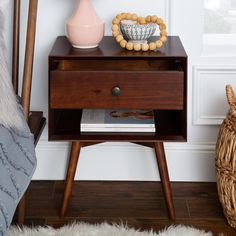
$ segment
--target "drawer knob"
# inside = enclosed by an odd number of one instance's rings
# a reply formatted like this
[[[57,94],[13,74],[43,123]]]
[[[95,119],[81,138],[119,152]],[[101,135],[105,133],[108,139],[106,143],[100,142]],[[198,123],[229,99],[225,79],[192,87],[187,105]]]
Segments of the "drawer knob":
[[[119,96],[121,92],[121,89],[117,86],[116,86],[112,88],[111,92],[113,96]]]

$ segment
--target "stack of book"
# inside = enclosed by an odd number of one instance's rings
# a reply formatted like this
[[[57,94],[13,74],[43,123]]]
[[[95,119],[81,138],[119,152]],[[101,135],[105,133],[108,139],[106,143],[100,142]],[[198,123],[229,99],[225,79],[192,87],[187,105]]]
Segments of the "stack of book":
[[[153,133],[157,130],[155,128],[154,115],[152,110],[141,110],[119,109],[84,109],[82,113],[81,126],[81,132],[141,132],[145,132]]]

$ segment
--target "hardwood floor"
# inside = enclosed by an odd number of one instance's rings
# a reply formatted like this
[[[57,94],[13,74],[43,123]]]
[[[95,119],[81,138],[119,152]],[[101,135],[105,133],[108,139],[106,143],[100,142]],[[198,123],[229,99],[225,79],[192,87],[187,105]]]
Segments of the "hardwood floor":
[[[215,183],[172,183],[172,188],[176,213],[176,222],[170,222],[168,218],[160,182],[121,182],[85,181],[75,182],[68,210],[64,219],[59,218],[59,213],[63,192],[63,181],[33,181],[30,186],[27,194],[26,213],[26,223],[29,225],[42,225],[46,224],[58,227],[66,223],[75,221],[83,221],[92,223],[105,221],[118,223],[122,222],[127,223],[129,227],[134,227],[138,229],[151,229],[158,230],[173,223],[190,225],[217,233],[223,233],[228,236],[236,236],[236,231],[228,225],[223,215],[221,206],[218,200],[216,185]]]

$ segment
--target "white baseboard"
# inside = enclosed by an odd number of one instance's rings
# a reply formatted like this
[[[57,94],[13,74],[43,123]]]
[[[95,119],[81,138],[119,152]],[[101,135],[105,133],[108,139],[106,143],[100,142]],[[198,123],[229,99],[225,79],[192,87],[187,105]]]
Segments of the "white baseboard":
[[[130,143],[105,143],[83,148],[80,156],[79,163],[75,178],[77,180],[117,180],[152,181],[156,181],[160,179],[157,165],[153,149]],[[214,163],[215,153],[215,146],[211,143],[198,144],[178,143],[166,143],[165,147],[170,177],[171,181],[215,181],[215,167]],[[40,140],[36,150],[38,160],[38,164],[33,180],[60,180],[64,179],[66,171],[67,161],[69,153],[69,144],[65,142],[48,142],[45,140]]]

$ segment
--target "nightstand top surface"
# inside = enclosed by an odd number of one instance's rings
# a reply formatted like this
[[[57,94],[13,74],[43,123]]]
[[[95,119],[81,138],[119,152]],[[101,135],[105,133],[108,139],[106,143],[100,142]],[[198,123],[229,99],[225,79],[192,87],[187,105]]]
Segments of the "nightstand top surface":
[[[77,49],[72,47],[66,36],[59,36],[56,40],[52,49],[49,56],[51,58],[57,59],[76,58],[76,59],[83,58],[104,58],[104,57],[117,59],[116,58],[164,58],[168,57],[177,58],[186,58],[187,56],[182,44],[178,36],[169,36],[167,41],[162,48],[156,51],[139,52],[133,51],[129,51],[120,47],[119,45],[112,36],[105,36],[97,48],[91,49]],[[156,37],[153,37],[151,41],[156,40]]]

